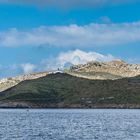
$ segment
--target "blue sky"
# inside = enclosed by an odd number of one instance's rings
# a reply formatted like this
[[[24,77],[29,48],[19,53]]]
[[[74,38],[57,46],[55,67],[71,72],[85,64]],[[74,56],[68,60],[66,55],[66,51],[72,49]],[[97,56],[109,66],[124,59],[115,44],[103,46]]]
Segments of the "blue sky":
[[[10,2],[7,0],[0,0],[0,78],[14,76],[21,74],[25,74],[38,71],[43,71],[65,67],[66,65],[83,63],[94,60],[108,61],[114,59],[122,59],[131,63],[140,63],[140,14],[140,0],[123,0],[125,1],[117,0],[70,0],[72,1],[64,0],[60,0],[59,2],[55,0],[49,1],[51,0],[13,0]]]

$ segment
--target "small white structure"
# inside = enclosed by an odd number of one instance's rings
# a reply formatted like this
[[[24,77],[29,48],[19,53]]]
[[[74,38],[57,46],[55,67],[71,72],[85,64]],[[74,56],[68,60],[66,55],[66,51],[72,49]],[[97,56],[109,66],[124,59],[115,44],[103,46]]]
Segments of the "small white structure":
[[[64,72],[61,70],[57,70],[55,71],[50,71],[49,74],[53,74],[62,73]]]

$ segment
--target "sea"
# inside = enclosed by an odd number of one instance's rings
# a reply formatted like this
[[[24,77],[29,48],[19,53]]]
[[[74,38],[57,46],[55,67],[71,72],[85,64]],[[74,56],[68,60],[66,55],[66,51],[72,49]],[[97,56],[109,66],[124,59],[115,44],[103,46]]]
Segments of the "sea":
[[[140,110],[130,109],[0,109],[0,140],[140,140]]]

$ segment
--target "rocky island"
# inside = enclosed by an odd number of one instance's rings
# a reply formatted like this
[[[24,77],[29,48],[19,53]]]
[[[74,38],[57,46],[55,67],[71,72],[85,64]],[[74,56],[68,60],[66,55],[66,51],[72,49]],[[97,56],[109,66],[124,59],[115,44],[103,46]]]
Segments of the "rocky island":
[[[0,93],[0,107],[29,108],[140,108],[140,65],[132,64],[128,64],[122,61],[118,61],[106,62],[107,63],[99,62],[92,62],[83,65],[73,66],[70,69],[63,73],[58,72],[56,73],[47,74],[40,76],[36,78],[31,78],[23,80],[17,84],[5,90]]]

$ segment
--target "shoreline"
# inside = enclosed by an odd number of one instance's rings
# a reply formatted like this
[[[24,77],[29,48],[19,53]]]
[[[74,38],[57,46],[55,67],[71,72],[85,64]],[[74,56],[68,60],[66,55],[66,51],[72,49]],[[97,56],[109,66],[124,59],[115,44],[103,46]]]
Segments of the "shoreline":
[[[126,108],[121,108],[115,107],[117,108],[113,107],[104,108],[106,107],[104,107],[100,108],[102,107],[90,108],[58,108],[52,107],[54,108],[47,107],[49,108],[45,107],[44,108],[42,107],[31,107],[33,108],[27,107],[0,107],[0,109],[41,109],[39,110],[44,109],[55,109],[53,110],[58,109],[59,110],[64,109],[68,109],[72,110],[70,109],[74,110],[78,109],[83,110],[88,109],[86,110],[100,109],[105,109],[109,110],[114,109],[114,110],[118,109],[123,110],[124,109],[125,110],[129,109],[127,110],[131,109],[135,109],[133,110],[138,109],[139,111],[140,107],[138,108],[130,108],[132,107]]]

